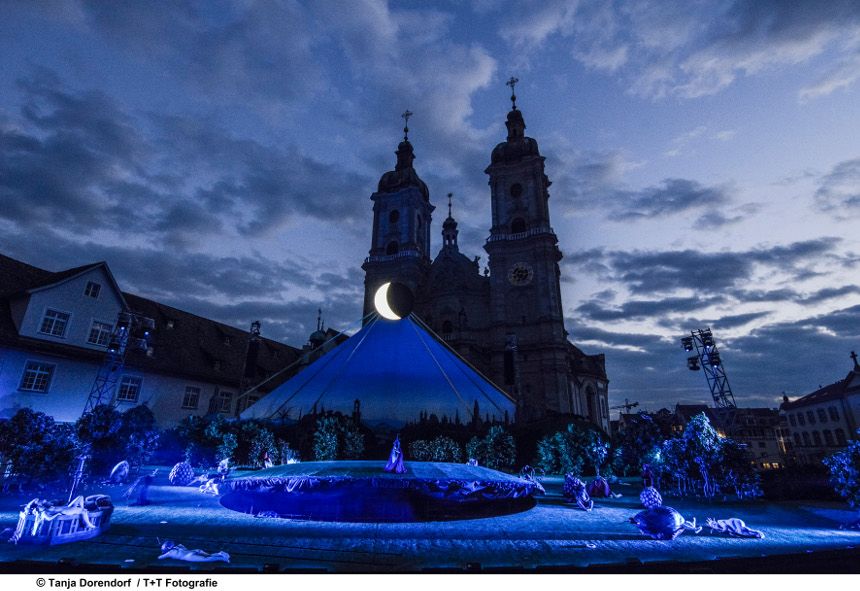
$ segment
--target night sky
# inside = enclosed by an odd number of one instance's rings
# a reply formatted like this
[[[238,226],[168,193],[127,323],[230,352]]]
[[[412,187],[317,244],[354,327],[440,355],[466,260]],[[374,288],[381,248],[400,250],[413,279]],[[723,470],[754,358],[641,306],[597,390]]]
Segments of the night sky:
[[[106,259],[123,289],[243,328],[259,318],[265,335],[300,347],[315,327],[317,307],[334,329],[354,328],[361,314],[362,262],[370,246],[371,200],[380,175],[391,168],[407,107],[418,172],[429,186],[436,207],[432,250],[438,251],[446,193],[453,192],[462,252],[480,256],[491,220],[486,168],[492,148],[505,137],[504,119],[510,105],[505,79],[518,76],[517,95],[530,135],[538,140],[550,179],[552,225],[560,239],[565,310],[570,337],[588,353],[606,352],[612,405],[629,398],[649,408],[708,399],[705,377],[688,371],[677,339],[692,328],[713,327],[738,404],[775,406],[783,390],[794,397],[843,377],[851,367],[849,352],[860,346],[860,6],[856,1],[654,2],[455,1],[421,2],[70,2],[0,2],[0,252],[53,271]]]

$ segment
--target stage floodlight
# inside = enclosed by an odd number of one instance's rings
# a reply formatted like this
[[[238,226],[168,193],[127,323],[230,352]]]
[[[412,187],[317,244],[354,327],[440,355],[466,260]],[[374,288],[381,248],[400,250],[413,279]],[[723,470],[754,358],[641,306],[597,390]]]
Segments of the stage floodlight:
[[[696,356],[688,357],[687,362],[688,369],[692,371],[697,371],[700,369],[699,362],[699,358]]]
[[[682,337],[681,342],[683,347],[686,352],[689,352],[693,350],[693,338],[691,337]]]

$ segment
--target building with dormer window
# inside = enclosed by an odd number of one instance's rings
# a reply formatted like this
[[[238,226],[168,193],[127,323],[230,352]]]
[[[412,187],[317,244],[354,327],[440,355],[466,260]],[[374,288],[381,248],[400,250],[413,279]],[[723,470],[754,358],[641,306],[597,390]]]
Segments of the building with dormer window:
[[[860,365],[857,361],[857,354],[852,352],[853,367],[844,379],[822,387],[811,393],[793,400],[784,395],[780,411],[786,422],[790,438],[792,459],[799,464],[817,464],[825,457],[846,446],[848,440],[857,438],[857,431],[860,426]]]
[[[153,319],[155,326],[147,351],[130,352],[109,401],[121,411],[141,403],[151,408],[160,426],[170,427],[189,415],[221,414],[235,416],[283,380],[276,380],[239,401],[243,383],[254,385],[297,361],[305,352],[269,339],[262,339],[253,360],[247,354],[250,333],[120,290],[107,264],[101,262],[53,273],[0,255],[0,379],[0,417],[9,417],[25,406],[46,413],[59,421],[72,422],[81,416],[121,311],[129,311]]]

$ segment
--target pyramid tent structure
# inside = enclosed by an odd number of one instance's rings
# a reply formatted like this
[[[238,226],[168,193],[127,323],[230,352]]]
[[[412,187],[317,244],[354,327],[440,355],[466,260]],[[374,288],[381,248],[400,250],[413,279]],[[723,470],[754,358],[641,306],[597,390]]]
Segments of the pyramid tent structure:
[[[432,334],[413,315],[396,321],[374,316],[367,324],[342,344],[324,355],[240,414],[242,419],[297,418],[315,410],[338,411],[349,414],[353,411],[355,400],[360,401],[362,421],[401,424],[418,419],[420,413],[425,412],[452,420],[457,416],[464,422],[470,421],[477,401],[481,420],[489,415],[492,420],[513,420],[516,406],[512,398],[484,377],[444,343]]]

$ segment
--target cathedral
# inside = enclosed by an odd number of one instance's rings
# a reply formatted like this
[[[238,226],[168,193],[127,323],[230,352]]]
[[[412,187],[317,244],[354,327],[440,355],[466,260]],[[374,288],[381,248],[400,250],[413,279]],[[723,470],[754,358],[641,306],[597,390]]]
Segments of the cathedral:
[[[555,415],[578,415],[609,431],[608,385],[603,354],[588,355],[570,342],[565,328],[561,295],[558,239],[550,225],[549,182],[536,140],[525,135],[526,124],[512,94],[512,109],[506,117],[507,138],[493,149],[485,172],[489,177],[491,226],[484,248],[488,256],[488,267],[482,274],[477,257],[470,258],[459,251],[457,222],[452,215],[450,193],[448,197],[448,215],[442,224],[442,248],[433,259],[431,255],[432,205],[429,190],[414,168],[414,149],[408,138],[408,110],[404,115],[407,122],[394,170],[383,174],[371,198],[374,208],[371,250],[362,267],[365,272],[364,317],[373,310],[373,296],[384,282],[397,281],[408,285],[415,294],[415,313],[465,359],[517,401],[516,420],[532,421]]]

